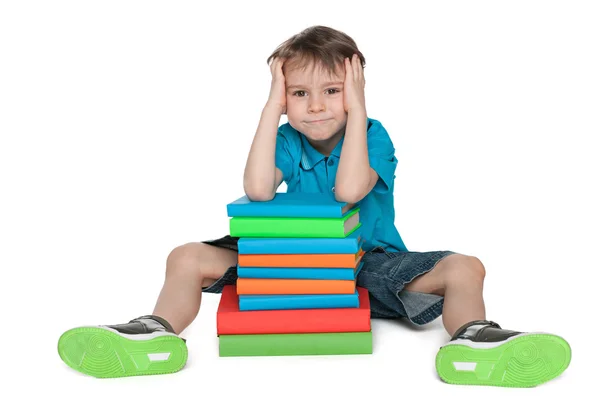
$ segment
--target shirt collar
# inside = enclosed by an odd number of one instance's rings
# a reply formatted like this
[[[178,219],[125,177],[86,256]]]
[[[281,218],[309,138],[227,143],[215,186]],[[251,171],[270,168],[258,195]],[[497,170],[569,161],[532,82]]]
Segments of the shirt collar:
[[[302,152],[301,165],[303,169],[308,170],[312,169],[318,163],[326,157],[313,147],[302,133],[299,133],[302,141]],[[345,135],[342,135],[342,137],[336,146],[332,151],[330,156],[334,156],[339,159]]]

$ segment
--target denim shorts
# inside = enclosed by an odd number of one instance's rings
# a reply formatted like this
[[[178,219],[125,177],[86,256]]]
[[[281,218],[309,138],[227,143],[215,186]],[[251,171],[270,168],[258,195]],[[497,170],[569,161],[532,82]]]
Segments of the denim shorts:
[[[403,290],[405,285],[409,283],[417,277],[432,270],[441,259],[456,252],[448,251],[414,252],[389,252],[378,246],[363,255],[363,267],[357,276],[357,285],[367,289],[369,293],[371,313],[371,318],[385,318],[390,319],[405,318],[416,325],[423,325],[434,320],[441,315],[444,297],[437,295]],[[208,287],[201,289],[207,293],[220,293],[225,285],[234,285],[237,281],[237,266],[230,266],[224,275]],[[225,236],[219,239],[202,241],[202,243],[237,251],[237,237]]]

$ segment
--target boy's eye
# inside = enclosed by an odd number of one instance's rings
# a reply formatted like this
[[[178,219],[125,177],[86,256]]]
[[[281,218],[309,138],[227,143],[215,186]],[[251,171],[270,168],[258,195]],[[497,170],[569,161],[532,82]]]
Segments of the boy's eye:
[[[300,91],[295,91],[293,94],[293,96],[301,97],[305,97],[306,96],[306,92],[302,90],[298,90]],[[336,88],[331,88],[326,90],[327,94],[334,94],[340,92],[340,90]]]

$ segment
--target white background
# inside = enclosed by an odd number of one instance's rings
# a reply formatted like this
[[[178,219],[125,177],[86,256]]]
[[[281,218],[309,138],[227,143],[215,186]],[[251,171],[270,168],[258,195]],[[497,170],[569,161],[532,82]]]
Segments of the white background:
[[[58,1],[5,1],[0,7],[0,145],[1,207],[2,391],[18,390],[13,396],[58,394],[63,398],[163,398],[175,395],[184,398],[413,398],[483,396],[487,398],[550,398],[568,396],[575,388],[597,394],[597,331],[598,221],[598,136],[600,132],[600,15],[598,3],[578,1],[461,1],[369,2],[338,1],[254,2]],[[205,295],[199,316],[184,333],[190,351],[188,366],[177,374],[100,381],[72,371],[61,362],[55,346],[61,333],[78,325],[123,323],[152,311],[163,281],[166,256],[177,245],[228,234],[227,203],[243,195],[242,176],[249,147],[269,91],[270,75],[266,60],[276,46],[294,34],[316,23],[330,26],[352,35],[365,57],[367,114],[383,123],[393,139],[399,160],[395,189],[396,224],[409,250],[421,251],[449,249],[479,257],[487,268],[485,295],[488,317],[510,330],[555,332],[568,340],[574,352],[570,368],[559,378],[532,390],[454,386],[441,383],[434,370],[435,351],[449,339],[439,319],[419,330],[402,322],[373,320],[374,352],[372,356],[219,358],[215,315],[219,295]]]

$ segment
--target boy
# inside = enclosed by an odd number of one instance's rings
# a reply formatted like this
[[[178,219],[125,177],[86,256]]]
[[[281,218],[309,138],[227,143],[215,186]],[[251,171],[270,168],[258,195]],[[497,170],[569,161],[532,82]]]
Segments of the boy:
[[[360,204],[365,244],[364,266],[357,278],[357,284],[369,290],[373,318],[406,318],[416,325],[426,324],[440,316],[452,340],[439,350],[436,360],[437,371],[444,382],[504,386],[534,386],[560,375],[569,365],[571,352],[567,342],[555,335],[523,333],[501,329],[499,325],[486,319],[482,294],[485,270],[478,258],[449,251],[408,252],[394,224],[394,174],[397,162],[393,145],[385,129],[379,121],[367,117],[364,92],[364,58],[352,38],[341,32],[322,26],[313,26],[283,42],[268,59],[272,75],[271,90],[249,153],[244,174],[244,191],[252,201],[269,201],[279,186],[285,180],[289,191],[326,192],[339,201]],[[71,368],[99,378],[176,372],[185,365],[187,354],[186,341],[178,336],[195,318],[199,310],[202,292],[220,293],[224,285],[236,283],[237,238],[226,236],[220,239],[188,244],[175,248],[167,258],[166,279],[152,314],[137,318],[126,324],[75,328],[64,333],[59,340],[59,355]],[[278,127],[281,114],[286,114],[289,122]]]

